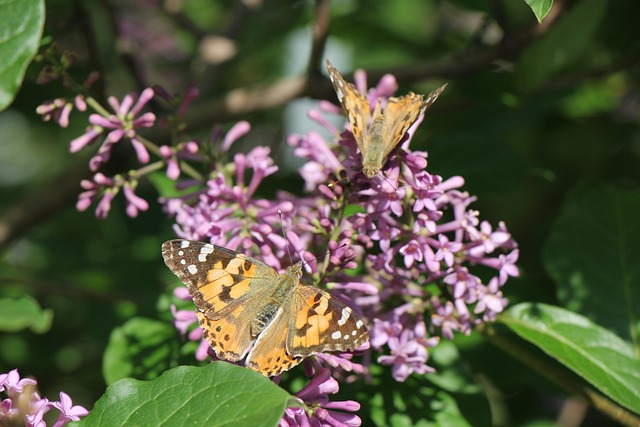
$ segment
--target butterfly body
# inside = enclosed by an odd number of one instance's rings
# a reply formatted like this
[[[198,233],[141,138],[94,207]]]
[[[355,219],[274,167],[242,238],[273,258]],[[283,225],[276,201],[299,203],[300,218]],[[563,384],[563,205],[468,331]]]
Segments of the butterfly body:
[[[198,319],[203,331],[203,338],[207,340],[219,358],[231,361],[239,361],[243,359],[248,367],[269,376],[276,375],[291,368],[308,356],[319,352],[354,350],[368,340],[368,333],[363,321],[350,307],[330,294],[316,287],[301,283],[302,269],[300,264],[293,265],[281,274],[263,262],[226,248],[200,242],[184,240],[173,240],[164,243],[162,249],[163,257],[167,265],[187,286],[197,308]]]
[[[387,157],[403,138],[409,129],[432,104],[445,89],[446,84],[431,92],[426,99],[421,95],[410,92],[405,96],[388,98],[383,109],[379,99],[373,109],[365,98],[352,83],[347,83],[330,61],[326,59],[326,66],[335,91],[350,125],[353,134],[362,156],[363,172],[370,179],[380,173]]]

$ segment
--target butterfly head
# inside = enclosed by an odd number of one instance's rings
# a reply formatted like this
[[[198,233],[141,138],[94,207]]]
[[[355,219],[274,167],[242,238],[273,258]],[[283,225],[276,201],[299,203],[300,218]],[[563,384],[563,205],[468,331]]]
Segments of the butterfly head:
[[[303,275],[302,268],[302,261],[300,261],[292,265],[287,268],[287,272],[294,274],[298,279],[302,278],[302,273]]]
[[[372,178],[380,173],[380,169],[378,167],[372,166],[364,166],[363,168],[363,172],[369,179],[373,179]]]

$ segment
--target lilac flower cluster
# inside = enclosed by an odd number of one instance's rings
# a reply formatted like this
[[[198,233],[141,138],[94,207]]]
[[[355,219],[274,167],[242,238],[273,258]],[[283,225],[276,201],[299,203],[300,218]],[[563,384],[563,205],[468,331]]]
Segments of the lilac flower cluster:
[[[161,88],[143,90],[139,97],[126,95],[121,102],[110,97],[111,114],[92,99],[75,98],[76,109],[83,111],[88,103],[98,114],[90,115],[88,132],[70,142],[72,153],[103,139],[90,164],[94,179],[82,181],[83,190],[76,207],[83,211],[97,201],[96,216],[106,218],[114,197],[122,190],[127,201],[127,214],[132,217],[148,209],[148,202],[134,194],[140,177],[164,169],[168,178],[176,180],[178,189],[190,189],[180,197],[161,200],[167,212],[175,216],[175,233],[182,238],[207,241],[257,257],[280,271],[300,259],[313,283],[333,290],[337,296],[359,308],[370,325],[371,347],[380,353],[377,362],[391,367],[394,378],[402,382],[412,373],[425,374],[435,370],[428,365],[429,349],[437,345],[441,337],[451,339],[455,331],[467,334],[479,323],[493,320],[508,304],[500,289],[510,277],[517,276],[518,247],[502,222],[496,227],[479,219],[479,213],[469,207],[476,198],[461,190],[465,182],[460,176],[444,179],[427,171],[427,152],[409,150],[409,143],[422,118],[409,131],[399,149],[389,157],[379,175],[370,180],[362,172],[361,158],[351,130],[339,131],[324,116],[341,111],[334,104],[324,101],[308,115],[336,137],[329,140],[316,132],[288,137],[295,155],[307,161],[300,171],[307,192],[303,197],[280,191],[272,200],[258,197],[260,184],[278,170],[267,147],[255,147],[247,153],[225,158],[232,144],[249,131],[249,124],[241,121],[224,134],[216,128],[208,151],[194,141],[158,146],[139,135],[137,130],[158,125],[155,114],[141,112],[155,94],[175,104],[175,100]],[[352,354],[331,355],[321,354],[307,362],[311,383],[297,394],[307,405],[306,409],[288,409],[280,424],[285,425],[360,425],[359,417],[334,410],[356,411],[356,402],[329,402],[328,395],[337,392],[336,376],[365,373],[367,367],[352,361]],[[98,171],[109,159],[114,144],[129,140],[142,169],[109,177]],[[213,354],[197,324],[195,311],[172,309],[177,329],[199,344],[196,357],[202,361]],[[365,73],[355,72],[356,85],[373,106],[379,99],[383,105],[398,87],[394,76],[384,76],[377,86],[367,91]],[[73,104],[58,99],[38,109],[46,120],[54,119],[66,127]],[[178,117],[197,93],[194,89],[179,100]],[[203,163],[212,172],[204,178],[190,166],[191,162]],[[174,295],[185,300],[191,299],[185,288],[177,288]],[[152,153],[159,161],[150,163]]]
[[[43,416],[53,408],[61,412],[52,427],[62,427],[72,421],[79,421],[81,417],[88,415],[89,411],[80,405],[73,406],[71,398],[65,392],[60,392],[60,401],[51,401],[40,397],[36,389],[37,382],[29,378],[20,379],[19,372],[15,369],[7,373],[0,374],[0,393],[5,392],[8,396],[0,403],[0,425],[19,425],[23,424],[28,427],[47,427]]]
[[[391,366],[393,377],[402,382],[413,373],[422,374],[435,371],[428,363],[429,349],[437,345],[441,336],[451,340],[454,330],[468,334],[474,325],[494,319],[508,304],[500,290],[510,276],[517,276],[518,248],[502,222],[495,229],[468,206],[476,199],[460,189],[465,183],[461,177],[444,178],[427,172],[427,153],[407,149],[416,126],[411,129],[401,148],[388,159],[380,175],[370,180],[364,176],[357,146],[350,131],[338,132],[322,114],[340,111],[334,104],[320,102],[320,111],[311,111],[310,116],[338,138],[330,142],[316,132],[291,136],[288,141],[297,156],[308,160],[301,170],[308,194],[302,197],[282,192],[273,200],[255,198],[258,184],[277,170],[266,148],[258,147],[245,155],[238,153],[230,163],[218,164],[205,188],[177,199],[165,200],[165,209],[176,217],[176,233],[183,238],[210,241],[260,258],[277,269],[283,270],[290,261],[286,252],[287,241],[299,258],[309,262],[307,269],[315,283],[341,292],[341,297],[353,301],[370,321],[371,346],[382,353],[376,362]],[[355,415],[332,415],[316,400],[329,401],[323,387],[333,379],[326,369],[338,367],[355,373],[363,371],[364,366],[352,362],[347,355],[317,355],[311,383],[298,395],[307,403],[307,410],[289,408],[281,421],[281,425],[359,425],[360,421]],[[196,320],[194,312],[174,309],[176,325],[193,340],[202,340],[199,328],[191,329]],[[367,93],[372,106],[378,98],[391,96],[398,86],[392,76],[385,76],[377,87]],[[486,280],[471,272],[478,264],[496,272]],[[363,73],[355,73],[361,92],[366,92]],[[203,359],[209,354],[206,342],[198,349],[198,358]],[[331,254],[322,263],[313,260],[328,249]],[[183,299],[191,299],[185,289],[175,291]],[[222,152],[226,151],[235,137],[228,137]],[[336,407],[352,412],[351,403]],[[346,269],[358,270],[359,275],[346,275]],[[286,240],[281,237],[281,228],[286,229]]]
[[[359,264],[365,272],[363,281],[378,284],[379,293],[354,299],[372,321],[371,346],[379,351],[388,348],[390,354],[378,357],[379,364],[392,365],[393,377],[402,382],[412,373],[425,373],[434,371],[427,364],[429,347],[437,345],[439,336],[452,339],[454,330],[469,334],[472,326],[484,321],[492,321],[508,304],[500,289],[510,276],[517,276],[517,245],[501,222],[495,230],[488,222],[478,220],[478,212],[468,208],[475,198],[460,190],[465,181],[460,177],[444,178],[427,172],[427,152],[409,151],[408,146],[417,125],[413,125],[398,152],[390,156],[380,176],[368,180],[361,172],[362,168],[353,135],[349,130],[342,132],[336,142],[328,142],[316,133],[291,136],[289,140],[297,155],[308,160],[301,172],[310,188],[316,187],[331,206],[359,205],[362,211],[344,219],[340,227],[354,236],[354,242],[367,252]],[[391,96],[398,86],[392,76],[386,76],[367,94],[372,106],[376,99]],[[309,115],[333,134],[339,133],[321,114],[335,112],[338,108],[329,103],[320,103],[320,112],[314,111]],[[470,270],[478,264],[496,272],[485,281]],[[356,73],[356,83],[362,93],[367,93],[363,73]],[[425,324],[423,315],[431,315],[430,328]],[[336,176],[344,177],[335,185],[326,185],[335,181]]]
[[[181,169],[178,163],[184,158],[190,159],[198,153],[199,147],[194,141],[181,142],[172,147],[165,145],[159,146],[141,136],[138,130],[158,125],[155,113],[142,111],[156,95],[170,104],[176,106],[176,116],[182,115],[189,104],[198,94],[195,88],[190,88],[182,98],[177,99],[161,87],[144,89],[139,96],[132,94],[125,95],[121,101],[112,96],[107,99],[112,112],[108,111],[93,98],[81,94],[74,97],[73,102],[60,98],[43,103],[35,110],[45,121],[54,120],[62,127],[67,127],[70,115],[74,107],[84,113],[89,105],[97,112],[89,115],[89,124],[85,133],[70,142],[70,152],[75,153],[103,139],[96,153],[89,161],[90,170],[95,173],[92,179],[86,179],[81,181],[82,192],[79,196],[76,206],[78,210],[84,211],[97,201],[95,214],[99,218],[106,218],[110,210],[113,199],[122,189],[126,202],[126,211],[128,216],[135,217],[142,211],[149,209],[149,203],[134,193],[140,178],[144,176],[166,167],[166,174],[172,181],[180,177]],[[142,168],[108,177],[99,171],[102,166],[110,160],[114,145],[127,140],[131,145]],[[152,154],[158,158],[157,162],[150,163]]]

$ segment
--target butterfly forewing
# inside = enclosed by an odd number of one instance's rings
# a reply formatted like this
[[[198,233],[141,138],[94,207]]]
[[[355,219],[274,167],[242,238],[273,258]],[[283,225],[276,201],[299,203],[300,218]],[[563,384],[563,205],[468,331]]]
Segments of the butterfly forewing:
[[[219,357],[227,360],[236,361],[243,358],[255,340],[251,333],[251,322],[257,314],[249,309],[264,300],[270,287],[260,285],[265,281],[274,281],[278,276],[276,271],[262,262],[219,246],[194,241],[180,240],[164,242],[162,252],[166,265],[185,283],[198,309],[198,320],[203,329],[203,336],[208,341]],[[262,278],[256,282],[257,277]]]
[[[265,287],[258,286],[255,282],[255,277],[260,277],[266,280],[277,280],[278,274],[274,269],[255,259],[225,248],[202,242],[183,240],[171,240],[163,244],[162,251],[165,263],[173,273],[177,275],[186,285],[198,308],[211,318],[218,318],[257,294],[265,291]]]
[[[346,116],[359,149],[362,153],[364,149],[364,137],[363,132],[368,128],[371,117],[371,109],[366,99],[356,88],[352,83],[347,83],[335,67],[326,59],[326,64],[329,76],[339,101]]]

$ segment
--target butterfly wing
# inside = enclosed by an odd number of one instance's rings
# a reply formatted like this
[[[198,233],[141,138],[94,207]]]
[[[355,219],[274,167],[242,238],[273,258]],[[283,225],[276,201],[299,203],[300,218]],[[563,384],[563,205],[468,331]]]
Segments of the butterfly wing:
[[[435,101],[447,86],[446,84],[431,92],[425,100],[423,95],[419,95],[412,92],[402,97],[392,97],[388,99],[383,112],[385,127],[385,132],[382,138],[383,146],[381,151],[383,161],[400,142],[411,127],[418,119]]]
[[[327,71],[337,96],[342,106],[344,114],[346,116],[359,149],[363,153],[366,151],[364,130],[369,126],[371,115],[371,110],[369,104],[366,99],[357,89],[352,83],[346,82],[342,76],[327,58],[326,63]]]
[[[290,369],[300,363],[304,357],[294,356],[288,352],[286,344],[291,325],[291,305],[281,308],[275,318],[260,335],[254,346],[247,357],[246,364],[248,367],[261,373],[267,376],[273,376]]]
[[[274,269],[255,259],[234,251],[210,244],[185,240],[171,240],[163,244],[162,253],[166,264],[186,285],[198,309],[198,318],[203,331],[204,338],[208,340],[220,358],[233,361],[241,360],[257,337],[251,334],[252,321],[257,315],[256,310],[261,306],[272,286],[277,280],[279,275]]]
[[[292,326],[289,327],[289,334],[286,341],[288,353],[295,356],[305,357],[317,353],[328,351],[339,351],[354,350],[368,340],[368,331],[359,315],[343,302],[330,294],[314,286],[300,284],[292,301],[294,315],[291,320]]]

